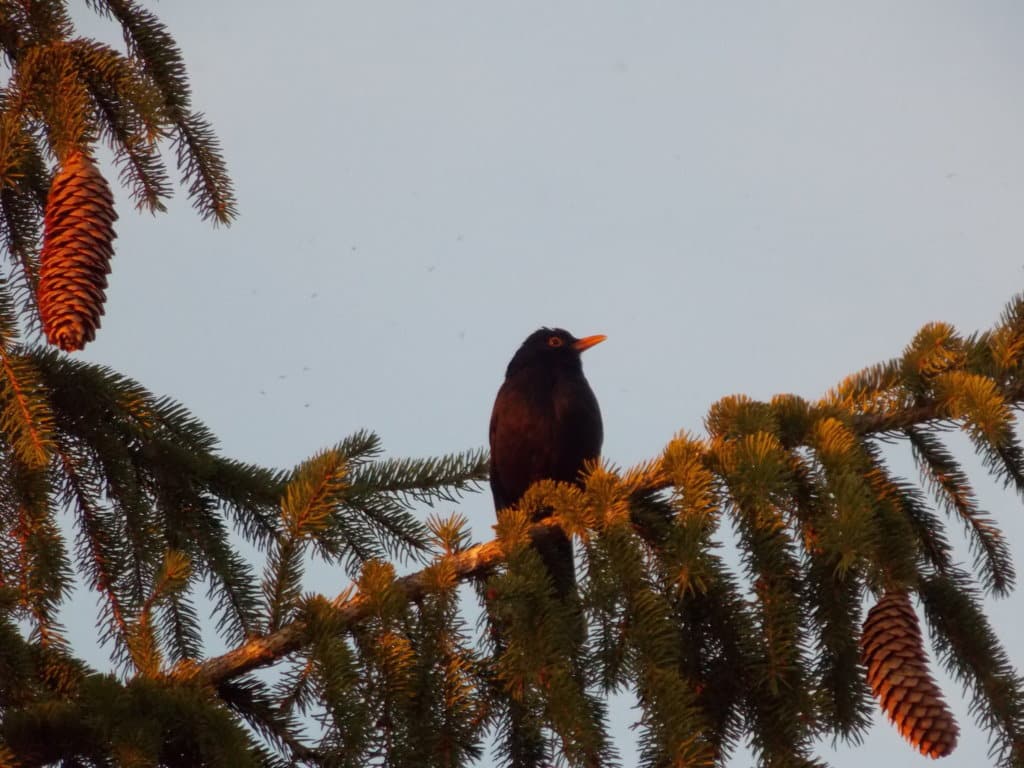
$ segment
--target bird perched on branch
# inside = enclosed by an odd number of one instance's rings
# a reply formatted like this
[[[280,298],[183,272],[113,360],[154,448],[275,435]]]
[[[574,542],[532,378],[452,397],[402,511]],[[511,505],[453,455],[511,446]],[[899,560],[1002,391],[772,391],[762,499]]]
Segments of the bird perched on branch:
[[[544,479],[577,483],[585,462],[599,457],[603,436],[602,420],[598,403],[583,373],[580,353],[606,339],[603,334],[577,338],[563,329],[541,328],[526,338],[509,363],[504,380],[495,400],[490,423],[490,481],[496,509],[500,510],[516,504],[533,482]],[[551,535],[535,542],[535,546],[551,577],[556,593],[564,600],[575,585],[572,542],[560,529],[552,529]]]

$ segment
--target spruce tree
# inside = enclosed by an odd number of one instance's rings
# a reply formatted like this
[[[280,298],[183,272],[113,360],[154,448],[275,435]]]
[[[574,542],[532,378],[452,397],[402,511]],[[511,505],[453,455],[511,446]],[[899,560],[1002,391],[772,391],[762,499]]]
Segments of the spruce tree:
[[[0,765],[463,766],[508,741],[511,707],[535,733],[545,761],[596,767],[619,763],[605,708],[609,695],[628,690],[638,701],[641,766],[720,765],[746,743],[764,766],[821,765],[814,747],[828,737],[856,744],[880,707],[915,749],[937,758],[955,749],[958,728],[930,671],[938,661],[966,688],[997,765],[1024,766],[1024,686],[982,611],[982,596],[1008,596],[1016,577],[999,523],[979,508],[970,479],[946,444],[946,431],[963,430],[993,477],[1024,496],[1024,459],[1014,415],[1024,402],[1024,296],[1013,299],[991,331],[966,335],[940,323],[924,326],[900,357],[852,375],[815,402],[784,394],[763,403],[734,395],[712,406],[702,435],[680,432],[659,455],[636,467],[591,466],[583,488],[543,481],[497,519],[495,540],[474,545],[462,516],[424,516],[424,506],[456,502],[486,479],[486,456],[479,450],[426,459],[388,458],[374,433],[359,431],[288,471],[244,464],[221,454],[215,436],[184,407],[103,366],[83,363],[66,354],[91,340],[99,328],[117,215],[103,169],[105,151],[140,209],[159,211],[173,188],[159,148],[169,141],[182,182],[202,217],[226,224],[236,215],[231,185],[211,127],[191,107],[185,66],[171,36],[152,13],[131,0],[91,0],[87,5],[123,27],[125,51],[77,37],[64,2],[0,0],[0,47],[11,76],[0,94],[0,233],[10,273],[0,294]],[[112,664],[92,670],[68,643],[57,614],[76,583],[102,597],[98,625]],[[557,599],[531,544],[557,526],[573,537],[581,554],[578,610]],[[334,596],[303,593],[303,573],[311,563],[335,564],[350,582]],[[893,473],[884,446],[906,443],[921,472],[916,480]],[[715,544],[722,529],[734,531],[741,562],[733,567]],[[966,537],[974,557],[968,568],[954,561],[952,535]],[[212,656],[203,647],[203,631],[215,631],[232,649]],[[577,643],[579,609],[587,622],[586,640]],[[555,513],[539,524],[531,521],[542,506]],[[479,599],[484,626],[470,621]],[[925,650],[922,618],[935,655]]]

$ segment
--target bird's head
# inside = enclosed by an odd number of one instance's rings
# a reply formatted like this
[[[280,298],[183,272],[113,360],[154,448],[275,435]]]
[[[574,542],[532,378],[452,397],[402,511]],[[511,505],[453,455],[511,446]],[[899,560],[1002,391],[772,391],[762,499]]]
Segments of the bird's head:
[[[577,338],[564,329],[544,327],[534,332],[523,342],[509,364],[506,374],[508,376],[523,368],[537,365],[552,368],[563,368],[571,370],[581,370],[580,356],[583,351],[605,340],[606,335],[594,335],[581,338]]]

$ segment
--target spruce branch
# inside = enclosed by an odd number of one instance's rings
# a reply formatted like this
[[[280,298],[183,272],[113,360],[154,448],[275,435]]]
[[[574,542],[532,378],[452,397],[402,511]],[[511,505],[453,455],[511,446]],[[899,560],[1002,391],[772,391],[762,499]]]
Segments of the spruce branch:
[[[305,640],[305,625],[297,620],[268,635],[251,639],[228,652],[196,665],[181,666],[170,674],[174,679],[195,679],[215,683],[273,664],[302,647]],[[853,432],[863,436],[892,436],[906,429],[926,425],[950,425],[952,421],[937,402],[930,402],[903,411],[854,415],[849,418]],[[505,562],[503,547],[497,539],[471,547],[463,552],[446,556],[446,565],[456,580],[465,581],[478,577]],[[670,487],[671,482],[660,460],[644,466],[641,472],[629,478],[636,492],[658,492]],[[402,577],[395,582],[395,590],[408,601],[416,601],[428,594],[431,582],[429,568]],[[337,605],[340,627],[350,627],[365,619],[368,614],[365,598],[358,594],[343,598]],[[1024,399],[1024,381],[1005,387],[1004,395],[1007,402],[1019,408]],[[548,518],[532,526],[529,532],[530,537],[543,537],[551,526],[559,525],[555,518]],[[638,519],[637,524],[643,527],[645,520]]]
[[[162,112],[167,122],[172,126],[178,166],[191,199],[203,218],[218,224],[228,224],[238,216],[233,188],[217,138],[205,117],[191,109],[191,91],[182,54],[170,33],[154,14],[130,0],[104,0],[94,4],[101,12],[114,16],[121,25],[132,56],[137,60],[160,95]]]
[[[970,538],[970,547],[973,554],[975,570],[981,574],[985,587],[998,596],[1007,596],[1012,590],[1015,580],[1015,571],[1008,543],[990,515],[978,508],[975,496],[966,474],[952,455],[933,432],[909,427],[905,432],[911,444],[922,475],[948,511],[959,516]]]
[[[135,611],[120,582],[123,578],[126,561],[123,550],[114,545],[119,533],[117,522],[99,502],[101,495],[95,478],[89,476],[88,468],[66,447],[58,444],[57,451],[65,477],[63,504],[75,510],[80,528],[76,542],[80,569],[89,576],[91,589],[100,592],[106,605],[105,628],[100,638],[102,643],[113,638],[119,648],[123,649],[128,633],[127,617]]]
[[[297,719],[279,706],[277,699],[264,683],[251,677],[223,683],[217,687],[218,695],[227,705],[233,711],[243,718],[259,734],[277,747],[279,751],[290,753],[295,761],[316,764],[319,757],[318,753],[301,742],[298,735],[301,729]]]
[[[298,619],[268,635],[251,639],[222,655],[198,664],[181,665],[170,673],[171,678],[179,681],[194,680],[204,684],[217,684],[254,670],[267,666],[300,649],[306,640],[307,624]],[[464,581],[486,573],[505,560],[505,551],[500,541],[493,540],[444,557],[443,566],[453,580]],[[432,569],[438,566],[429,567],[397,579],[392,587],[393,593],[407,603],[421,600],[435,589],[436,577]],[[342,592],[335,604],[337,628],[341,630],[351,627],[370,616],[375,607],[365,595]],[[532,526],[529,535],[540,537],[558,523],[549,519]]]
[[[866,725],[865,688],[855,654],[860,602],[866,590],[919,594],[938,639],[939,655],[976,694],[975,708],[995,736],[997,757],[1016,760],[1024,727],[1024,686],[981,614],[976,583],[1012,585],[1012,567],[994,523],[977,511],[967,477],[934,435],[937,429],[958,426],[971,438],[991,473],[1024,491],[1024,461],[1012,418],[1024,399],[1018,360],[1024,349],[1018,320],[987,335],[963,339],[946,325],[926,326],[901,359],[854,376],[818,403],[783,394],[765,403],[738,396],[720,400],[708,414],[708,438],[677,436],[659,458],[627,471],[589,466],[583,487],[546,481],[530,488],[517,509],[501,513],[496,540],[470,547],[459,525],[432,521],[433,559],[423,570],[397,579],[383,555],[429,552],[427,529],[410,513],[414,502],[454,501],[483,480],[487,456],[478,451],[431,459],[381,459],[376,436],[361,432],[285,474],[248,466],[219,457],[214,435],[181,406],[105,369],[7,345],[2,355],[36,370],[52,420],[52,449],[34,465],[18,453],[14,427],[0,441],[6,484],[0,484],[0,534],[0,567],[21,592],[21,612],[35,619],[38,644],[61,649],[53,611],[66,596],[68,571],[53,514],[60,502],[70,502],[78,525],[80,567],[105,594],[108,631],[123,634],[139,672],[130,685],[204,690],[293,758],[324,762],[369,751],[401,762],[441,731],[425,718],[454,690],[447,739],[465,756],[498,715],[489,694],[526,712],[538,735],[558,735],[564,757],[579,764],[605,764],[611,759],[601,702],[594,693],[634,686],[644,708],[640,735],[644,763],[721,760],[744,735],[764,762],[814,763],[812,743],[825,732],[856,739]],[[565,533],[582,541],[588,576],[581,584],[580,605],[597,628],[595,649],[578,642],[586,668],[577,668],[570,619],[544,600],[542,572],[526,543]],[[456,585],[498,571],[488,584],[509,589],[488,611],[511,614],[505,645],[489,660],[467,651],[457,630]],[[933,493],[965,526],[978,558],[974,575],[957,571],[944,528],[918,487],[891,473],[879,443],[908,437]],[[308,542],[333,560],[350,551],[363,568],[355,586],[333,600],[299,595],[303,546]],[[220,631],[236,648],[202,662],[186,557],[214,587]],[[314,753],[289,735],[291,717],[323,696],[327,734]],[[247,537],[271,552],[264,608],[252,570],[231,542],[230,515]],[[277,709],[269,691],[242,676],[292,656]],[[713,552],[721,524],[732,525],[743,565],[738,576]],[[0,296],[0,333],[12,303]],[[444,678],[435,667],[438,657],[453,665]],[[541,508],[553,516],[530,525]]]
[[[32,467],[45,467],[49,462],[54,440],[54,417],[47,401],[45,389],[38,371],[31,360],[10,353],[7,349],[0,347],[0,432],[21,461]]]
[[[195,659],[200,657],[202,649],[201,624],[193,602],[186,592],[170,594],[166,599],[156,606],[157,610],[156,629],[160,647],[164,649],[169,663],[178,663],[188,659]]]
[[[918,405],[882,412],[853,415],[852,425],[857,434],[864,436],[895,437],[905,432],[909,428],[928,426],[940,428],[949,428],[955,424],[955,419],[951,418],[943,405],[935,401],[929,401]],[[1024,379],[1010,384],[1002,388],[1003,397],[1018,410],[1024,403]]]
[[[928,622],[931,626],[933,647],[949,673],[974,695],[971,710],[976,719],[989,732],[990,754],[1001,768],[1014,768],[1024,763],[1024,679],[1014,667],[982,610],[978,595],[966,574],[956,572],[924,580],[919,593]]]
[[[737,503],[757,506],[782,494],[806,498],[808,493],[817,493],[813,474],[793,475],[785,460],[775,454],[810,447],[811,426],[829,416],[848,426],[847,445],[869,451],[857,460],[867,484],[863,491],[888,500],[893,518],[921,527],[909,537],[919,547],[940,546],[929,558],[939,576],[948,569],[945,542],[915,488],[891,477],[872,448],[860,440],[886,438],[924,427],[942,427],[957,424],[946,405],[937,398],[919,400],[918,406],[860,414],[853,407],[841,408],[831,399],[810,407],[784,398],[773,401],[774,413],[757,404],[734,401],[732,416],[722,410],[713,426],[725,440],[747,434],[729,419],[746,419],[747,429],[761,424],[771,430],[760,437],[742,439],[722,454],[725,445],[691,440],[693,459],[687,460],[672,445],[663,457],[622,476],[632,500],[637,502],[630,523],[647,538],[667,528],[645,516],[642,502],[669,488],[679,499],[698,519],[713,520],[717,514],[714,498],[722,489],[714,477],[728,468],[741,479],[744,466],[757,467],[758,485],[749,486],[750,478],[733,487]],[[171,679],[218,684],[280,660],[307,645],[309,626],[300,618],[263,637],[252,638],[227,653],[200,663],[182,664],[168,674]],[[442,567],[454,582],[478,578],[507,562],[508,548],[499,539],[440,555],[430,567],[395,580],[389,592],[402,602],[419,602],[437,589],[435,570]],[[826,643],[838,656],[819,671],[836,676],[833,686],[856,670],[855,645],[834,639],[837,631],[847,635],[859,616],[842,608],[859,590],[859,579],[835,584],[837,604],[828,609],[833,625]],[[334,603],[332,628],[342,634],[368,619],[374,611],[367,596],[345,592]],[[855,693],[835,714],[838,731],[855,737],[865,727],[865,686],[859,680]],[[593,521],[570,516],[546,519],[529,527],[528,536],[542,539],[556,525],[583,537]],[[788,733],[783,743],[760,743],[768,755],[789,749],[806,756],[806,729],[800,727]],[[801,571],[784,547],[754,571],[773,574],[780,565],[783,572]],[[1024,384],[1012,381],[1000,387],[1003,401],[1016,409],[1024,399]],[[771,591],[770,606],[788,592],[796,596],[795,609],[803,616],[806,594],[790,585],[776,595]],[[758,717],[765,718],[763,732],[770,732],[772,704],[765,698]],[[807,427],[803,430],[777,416],[779,412],[796,414]],[[818,572],[819,584],[837,578],[826,570]],[[752,513],[750,534],[757,538],[758,513]],[[764,462],[770,458],[781,474],[766,473]],[[783,434],[782,443],[773,443],[764,436],[772,432]],[[804,668],[803,650],[793,649],[798,659],[795,669]],[[750,648],[742,652],[753,658],[766,652]],[[771,580],[762,583],[765,590],[776,590]],[[784,521],[771,523],[766,517],[769,532]],[[753,539],[749,546],[767,554]],[[813,537],[804,543],[815,553]],[[787,729],[776,730],[774,736],[779,739]],[[805,514],[798,503],[793,514]],[[804,532],[813,535],[813,526]],[[791,617],[782,626],[792,625]]]

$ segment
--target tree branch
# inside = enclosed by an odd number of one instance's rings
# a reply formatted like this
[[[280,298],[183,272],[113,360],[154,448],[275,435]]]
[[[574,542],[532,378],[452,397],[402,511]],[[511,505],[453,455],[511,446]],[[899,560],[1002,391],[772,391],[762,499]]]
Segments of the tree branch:
[[[933,401],[917,406],[888,412],[856,415],[853,420],[853,427],[856,433],[863,436],[901,432],[909,428],[928,423],[941,422],[952,424],[954,420],[943,414],[938,404]],[[1007,404],[1012,407],[1020,408],[1024,400],[1024,379],[1020,382],[999,388]]]
[[[169,679],[180,682],[191,681],[213,685],[274,663],[303,647],[306,629],[305,623],[298,619],[265,636],[251,639],[231,651],[200,663],[183,662],[168,674]],[[852,422],[854,431],[863,436],[902,432],[907,428],[933,422],[952,422],[933,401],[913,408],[884,413],[856,415]],[[449,559],[455,577],[459,582],[484,575],[504,560],[504,552],[498,539],[473,546],[463,552],[444,556]],[[425,569],[395,580],[395,589],[400,591],[408,603],[429,594],[431,582]],[[365,619],[370,611],[364,595],[357,594],[342,601],[338,609],[340,624],[350,626]],[[656,464],[648,467],[643,491],[654,492],[665,489],[670,484]],[[1024,381],[1004,388],[1003,393],[1008,403],[1019,407],[1024,399]],[[533,524],[529,530],[530,539],[536,540],[547,536],[550,529],[559,524],[553,519],[546,519]],[[640,530],[645,527],[641,521],[634,520]]]
[[[266,636],[254,638],[227,653],[198,664],[181,663],[168,675],[172,680],[183,682],[190,681],[215,685],[223,681],[271,664],[302,647],[306,629],[305,622],[297,620]],[[483,575],[505,559],[500,541],[492,540],[472,547],[462,552],[445,556],[452,565],[455,578],[460,581]],[[406,602],[416,601],[429,593],[428,580],[425,569],[395,580],[394,588],[404,595]],[[368,616],[368,605],[364,595],[358,594],[343,602],[339,608],[339,621],[346,626],[354,625]],[[556,523],[552,521],[542,521],[529,528],[531,539],[543,538]]]

